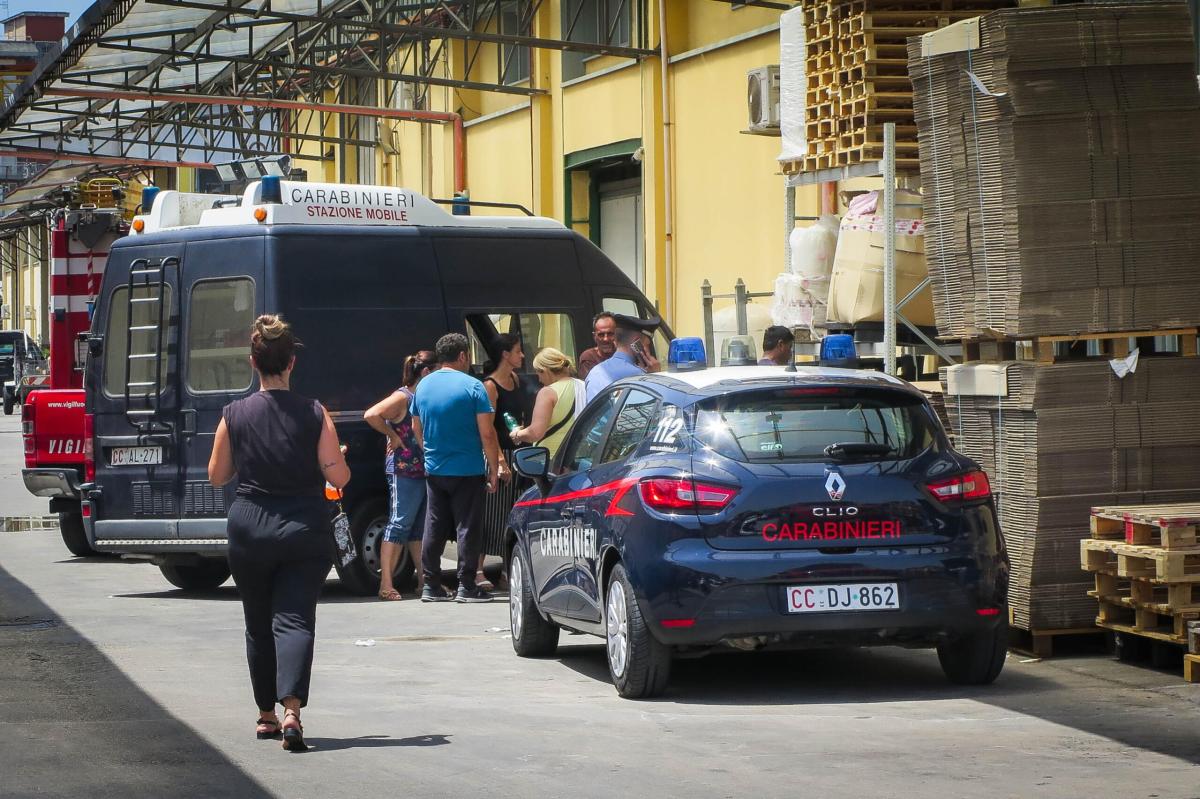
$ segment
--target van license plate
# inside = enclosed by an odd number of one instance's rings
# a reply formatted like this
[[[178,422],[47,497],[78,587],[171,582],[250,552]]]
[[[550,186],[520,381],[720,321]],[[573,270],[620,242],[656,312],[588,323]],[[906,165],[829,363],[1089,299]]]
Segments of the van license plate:
[[[849,611],[900,610],[897,583],[874,583],[869,584],[828,584],[791,587],[787,588],[787,605],[789,613]]]
[[[162,464],[163,460],[162,447],[158,446],[148,446],[144,447],[118,447],[110,449],[110,466],[155,465]]]

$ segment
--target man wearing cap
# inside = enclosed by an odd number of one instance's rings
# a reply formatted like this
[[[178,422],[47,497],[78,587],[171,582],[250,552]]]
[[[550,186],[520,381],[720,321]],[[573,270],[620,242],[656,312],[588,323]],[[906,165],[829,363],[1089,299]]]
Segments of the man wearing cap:
[[[662,323],[659,318],[641,319],[622,314],[614,314],[616,352],[612,356],[596,365],[588,372],[585,382],[586,401],[590,401],[616,380],[659,370],[659,364],[650,351],[650,334]],[[638,365],[639,358],[648,365],[645,369]]]

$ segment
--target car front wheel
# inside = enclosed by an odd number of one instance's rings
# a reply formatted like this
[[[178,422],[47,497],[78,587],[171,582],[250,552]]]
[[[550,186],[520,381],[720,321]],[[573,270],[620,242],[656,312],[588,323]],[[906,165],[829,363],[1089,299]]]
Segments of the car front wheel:
[[[965,636],[938,646],[937,653],[944,673],[951,682],[963,685],[983,685],[992,683],[1002,671],[1007,653],[1008,625],[1000,623],[993,630]]]
[[[668,684],[671,662],[671,650],[652,636],[635,597],[625,569],[619,564],[614,568],[607,587],[605,608],[606,652],[610,675],[620,696],[627,698],[650,698],[662,694]]]
[[[527,558],[518,544],[513,550],[508,569],[509,577],[509,600],[511,635],[514,650],[520,657],[544,657],[554,654],[558,644],[560,629],[557,625],[543,618],[536,606],[533,584]]]

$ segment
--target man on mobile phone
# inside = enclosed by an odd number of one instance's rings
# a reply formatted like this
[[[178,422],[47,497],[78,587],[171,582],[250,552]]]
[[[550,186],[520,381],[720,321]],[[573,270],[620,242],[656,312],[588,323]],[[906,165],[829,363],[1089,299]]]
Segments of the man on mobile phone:
[[[616,350],[612,356],[593,367],[585,379],[586,400],[589,401],[618,379],[660,370],[660,365],[653,352],[650,335],[661,323],[660,318],[642,319],[621,314],[614,314]],[[644,369],[638,362],[645,364]]]

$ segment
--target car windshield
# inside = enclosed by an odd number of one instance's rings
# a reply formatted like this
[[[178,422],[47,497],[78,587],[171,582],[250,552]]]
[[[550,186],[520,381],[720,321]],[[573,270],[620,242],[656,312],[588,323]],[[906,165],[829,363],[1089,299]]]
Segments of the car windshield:
[[[696,437],[701,444],[737,461],[752,463],[839,460],[895,460],[909,458],[936,444],[938,440],[922,399],[902,392],[816,387],[744,391],[706,400],[697,406]]]

